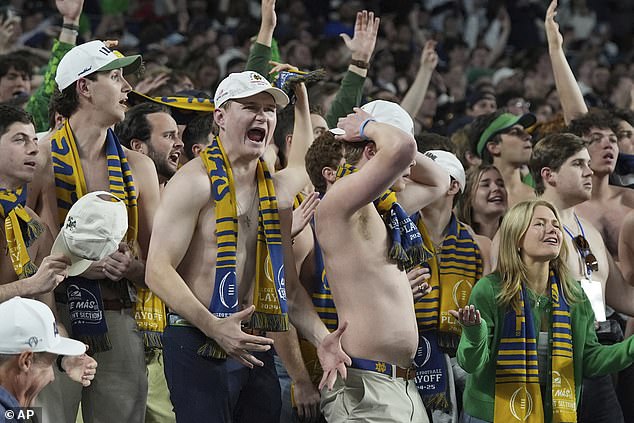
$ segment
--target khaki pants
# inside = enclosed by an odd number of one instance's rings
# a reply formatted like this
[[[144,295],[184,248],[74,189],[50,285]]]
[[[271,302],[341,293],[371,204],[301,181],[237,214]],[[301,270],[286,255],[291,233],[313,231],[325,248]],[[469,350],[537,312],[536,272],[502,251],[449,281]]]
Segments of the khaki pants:
[[[145,423],[175,423],[176,419],[173,411],[173,407],[169,397],[169,392],[164,372],[163,353],[162,349],[153,349],[146,352],[147,373],[148,383],[148,393]]]
[[[407,381],[401,378],[395,378],[370,371],[348,368],[345,383],[339,376],[332,391],[328,391],[327,387],[322,390],[321,409],[328,423],[351,422],[388,423],[388,422],[401,423],[406,422],[429,423],[425,408],[413,380]]]

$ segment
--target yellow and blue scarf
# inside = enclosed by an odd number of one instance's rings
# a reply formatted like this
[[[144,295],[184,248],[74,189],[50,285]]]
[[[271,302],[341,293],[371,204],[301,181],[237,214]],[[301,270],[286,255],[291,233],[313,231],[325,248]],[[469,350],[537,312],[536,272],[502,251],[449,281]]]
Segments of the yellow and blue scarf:
[[[448,370],[442,352],[455,355],[461,332],[461,326],[447,312],[451,309],[457,309],[466,305],[470,296],[473,285],[482,277],[483,266],[479,247],[465,226],[461,224],[453,213],[448,225],[447,232],[439,251],[435,251],[434,244],[422,219],[418,212],[413,218],[416,222],[426,249],[435,252],[425,264],[430,270],[431,276],[428,282],[432,290],[415,304],[415,308],[419,332],[419,347],[414,361],[417,365],[416,383],[426,407],[442,410],[446,412],[450,411],[448,391]]]
[[[73,336],[88,344],[93,352],[107,351],[112,348],[107,335],[107,326],[104,315],[103,303],[98,282],[77,276],[68,278],[66,282],[67,298]],[[69,210],[76,201],[88,192],[75,140],[67,119],[59,130],[54,134],[51,140],[52,161],[55,180],[58,215],[58,221],[61,227]],[[125,239],[131,245],[136,240],[138,231],[138,220],[137,197],[131,170],[123,149],[112,130],[108,129],[105,143],[109,186],[110,192],[125,202],[128,210],[128,231]],[[128,295],[127,280],[122,280],[120,286],[123,295]]]
[[[531,308],[527,298],[526,290],[524,285],[519,293],[519,309],[515,310],[511,307],[507,310],[503,324],[502,333],[496,361],[496,379],[494,421],[525,421],[531,423],[544,422],[543,406],[539,382],[536,337]],[[553,412],[552,423],[577,422],[570,308],[564,295],[558,277],[551,271],[549,279],[550,285],[550,294],[553,304],[551,332],[551,366],[552,372],[551,385]]]
[[[320,281],[318,288],[311,294],[313,305],[320,318],[330,332],[336,330],[338,326],[338,317],[331,290],[326,276],[325,265],[322,252],[315,235],[314,236],[315,277]]]
[[[397,201],[396,194],[389,189],[373,202],[375,207],[383,219],[390,233],[392,244],[388,254],[389,258],[396,261],[399,269],[404,270],[408,269],[424,261],[428,258],[429,254],[424,248],[419,230]],[[337,179],[353,173],[357,171],[355,167],[348,164],[344,164],[337,169]]]
[[[258,232],[256,254],[256,270],[253,302],[256,308],[251,318],[250,328],[268,331],[288,331],[288,322],[281,233],[278,209],[273,181],[264,161],[259,160],[256,173],[259,202]],[[217,253],[214,291],[208,310],[218,318],[228,317],[238,311],[239,300],[236,274],[238,225],[234,180],[230,164],[219,138],[215,137],[211,144],[200,154],[211,181],[213,200],[215,204],[216,220]],[[200,355],[215,358],[225,358],[226,354],[213,339],[209,339],[198,351]]]
[[[37,272],[37,266],[32,262],[27,249],[44,231],[44,227],[38,222],[32,219],[24,207],[26,203],[26,190],[24,186],[16,190],[8,190],[0,187],[0,216],[4,221],[5,232],[8,250],[13,267],[18,279],[23,279],[33,275]]]

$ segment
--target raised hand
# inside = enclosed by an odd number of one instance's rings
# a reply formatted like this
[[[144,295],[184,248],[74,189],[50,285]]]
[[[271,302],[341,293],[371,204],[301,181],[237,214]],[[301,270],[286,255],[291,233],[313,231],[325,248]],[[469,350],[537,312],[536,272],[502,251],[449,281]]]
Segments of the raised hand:
[[[249,320],[251,315],[255,310],[255,306],[251,306],[228,317],[219,319],[215,319],[211,334],[206,332],[206,335],[215,340],[218,344],[228,355],[247,367],[252,368],[256,365],[261,367],[265,364],[252,355],[252,352],[261,352],[268,351],[273,343],[273,339],[248,334],[242,331],[241,322]]]
[[[458,312],[454,310],[449,310],[449,313],[463,326],[477,326],[481,324],[481,318],[480,311],[476,309],[474,305],[470,305],[463,308],[459,308]]]
[[[64,370],[70,379],[76,382],[81,383],[84,387],[88,387],[95,376],[97,367],[97,363],[95,359],[85,354],[78,356],[65,356],[62,358],[61,365]]]
[[[346,365],[350,366],[352,362],[351,358],[344,352],[341,346],[341,338],[348,325],[348,322],[342,322],[336,330],[325,337],[322,341],[317,350],[318,357],[323,370],[323,375],[318,388],[321,390],[324,386],[328,386],[329,391],[333,389],[337,376],[338,372],[345,381],[347,374]]]
[[[355,107],[353,109],[353,113],[348,114],[346,117],[340,118],[338,120],[337,128],[344,131],[344,134],[340,134],[336,135],[336,138],[342,140],[350,142],[357,142],[366,140],[362,133],[362,130],[369,119],[372,119],[372,116],[361,108]]]
[[[156,89],[161,87],[167,83],[170,77],[170,73],[162,72],[155,76],[147,77],[137,83],[135,87],[136,91],[146,95]]]
[[[56,6],[59,12],[65,20],[74,21],[78,21],[82,11],[84,0],[55,0]]]
[[[353,59],[368,62],[375,48],[380,19],[374,16],[374,13],[364,10],[357,13],[354,30],[353,39],[346,34],[340,34],[345,44],[350,51]]]
[[[552,0],[548,8],[546,13],[545,24],[546,33],[549,47],[561,48],[563,44],[563,37],[560,32],[558,23],[554,20],[557,14],[557,10],[558,0]]]
[[[429,267],[425,266],[416,266],[406,273],[412,290],[414,301],[415,303],[421,299],[426,295],[431,292],[431,288],[427,281],[431,277],[431,273]]]
[[[438,63],[438,56],[435,49],[436,47],[436,41],[432,40],[428,40],[425,44],[421,58],[421,64],[420,62],[421,67],[431,72],[435,69]]]
[[[33,295],[37,295],[52,291],[60,283],[67,277],[67,270],[71,263],[70,259],[61,254],[53,254],[43,259],[36,273],[28,279],[30,286],[33,290]]]
[[[299,234],[310,221],[314,215],[316,207],[318,206],[320,200],[318,192],[313,192],[307,196],[297,209],[293,211],[292,221],[291,236],[293,238]]]

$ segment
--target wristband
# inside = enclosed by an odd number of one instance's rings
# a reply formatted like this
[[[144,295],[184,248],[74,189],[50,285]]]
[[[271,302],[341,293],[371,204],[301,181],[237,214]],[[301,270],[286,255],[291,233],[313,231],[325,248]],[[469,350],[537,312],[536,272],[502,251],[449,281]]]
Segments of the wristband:
[[[62,360],[64,356],[62,355],[58,355],[56,360],[56,364],[58,369],[61,373],[66,373],[62,366]]]
[[[79,32],[79,26],[74,24],[64,23],[62,26],[62,28],[67,29],[73,31]]]
[[[367,140],[369,138],[364,134],[365,126],[370,122],[376,122],[376,119],[372,118],[368,118],[362,122],[359,128],[359,135],[363,140]]]
[[[366,61],[352,59],[350,62],[350,65],[353,65],[362,69],[368,69],[369,65],[370,64]]]

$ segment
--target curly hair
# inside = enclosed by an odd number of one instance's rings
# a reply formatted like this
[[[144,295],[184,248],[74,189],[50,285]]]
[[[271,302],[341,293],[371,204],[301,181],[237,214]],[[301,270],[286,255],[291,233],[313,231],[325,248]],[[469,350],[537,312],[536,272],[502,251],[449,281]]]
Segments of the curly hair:
[[[618,131],[618,122],[614,117],[614,116],[607,111],[602,109],[591,109],[588,113],[573,120],[572,120],[568,126],[567,131],[580,137],[588,135],[593,128],[602,129],[607,129],[611,130],[616,134]]]
[[[311,181],[317,192],[324,194],[327,188],[327,183],[322,174],[322,170],[326,167],[337,169],[344,155],[344,146],[342,142],[335,139],[334,135],[330,132],[326,130],[323,134],[316,138],[306,153],[305,160],[306,169]]]

